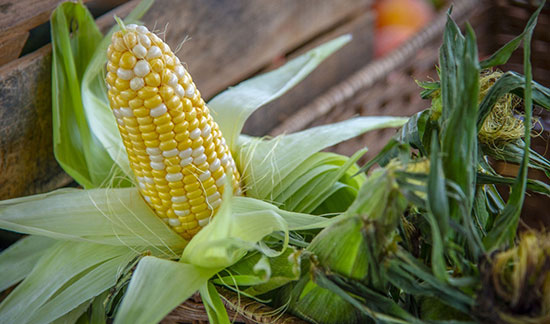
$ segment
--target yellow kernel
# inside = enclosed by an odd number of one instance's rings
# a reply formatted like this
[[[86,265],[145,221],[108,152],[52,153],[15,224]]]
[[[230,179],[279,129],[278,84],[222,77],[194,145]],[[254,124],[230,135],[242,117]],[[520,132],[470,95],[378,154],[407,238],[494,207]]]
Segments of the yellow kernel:
[[[162,102],[162,98],[158,95],[154,95],[154,96],[144,100],[144,106],[147,108],[151,109],[155,108],[161,104]]]
[[[110,58],[108,59],[116,65],[119,63],[122,53],[123,52],[117,51],[113,49],[113,53],[112,51]]]
[[[185,117],[187,121],[192,122],[194,122],[197,118],[197,112],[195,110],[191,110],[193,111],[187,112]],[[197,127],[200,125],[198,125],[199,123],[197,119],[197,121]],[[193,129],[195,128],[194,126]]]
[[[178,145],[178,150],[182,151],[186,149],[191,147],[192,143],[193,142],[189,139],[184,139],[186,140],[178,140],[179,144]],[[188,132],[187,133],[188,135]]]
[[[145,116],[147,117],[137,117],[136,119],[140,125],[145,125],[154,123],[153,122],[153,118],[149,116]]]
[[[139,98],[144,99],[144,100],[152,97],[157,94],[158,90],[158,88],[149,86],[146,86],[142,88],[137,92]]]
[[[135,33],[129,32],[123,36],[124,43],[126,44],[127,48],[133,48],[137,43],[137,38]]]
[[[148,124],[144,125],[140,125],[139,127],[139,130],[144,133],[151,132],[153,132],[155,129],[155,125],[153,124]]]
[[[126,129],[128,134],[137,135],[139,135],[141,133],[138,128],[139,127],[137,127],[126,125]],[[126,118],[128,117],[123,117]]]
[[[128,90],[121,91],[119,95],[122,98],[127,101],[131,100],[131,99],[135,98],[136,94],[136,92],[130,89],[126,89]]]
[[[160,145],[160,141],[156,140],[151,140],[153,141],[144,141],[145,146],[150,148],[154,147],[158,147]]]
[[[191,207],[191,211],[192,213],[196,213],[204,211],[208,209],[208,206],[205,204],[199,204],[201,205]]]
[[[107,71],[112,73],[116,73],[118,68],[116,65],[114,65],[110,60],[107,64]]]
[[[121,91],[129,88],[129,81],[127,80],[123,80],[119,78],[117,78],[114,85],[117,89]]]
[[[135,98],[130,100],[129,101],[129,107],[133,109],[137,109],[138,108],[143,107],[143,100],[139,98]]]
[[[191,221],[193,222],[182,223],[182,226],[180,226],[186,230],[190,230],[198,226],[198,222],[196,221]]]
[[[189,204],[192,206],[196,206],[204,203],[205,201],[205,197],[201,195],[202,196],[196,197],[198,198],[191,199],[189,200]],[[189,195],[188,196],[189,198]]]
[[[180,105],[181,101],[179,97],[177,96],[172,96],[172,97],[165,101],[165,105],[166,105],[168,109],[175,109]]]
[[[222,168],[218,168],[218,170],[216,170],[213,174],[212,172],[212,177],[216,178],[214,179],[219,179],[225,172],[226,171]]]
[[[170,141],[170,140],[174,139],[175,136],[173,132],[168,132],[159,135],[159,140],[162,142]],[[177,148],[177,145],[176,146]]]
[[[169,173],[179,173],[181,170],[181,166],[177,165],[173,165],[171,166],[167,166],[166,168],[166,172]]]
[[[159,191],[158,196],[164,201],[166,201],[171,199],[171,197],[170,193],[160,192]]]
[[[174,125],[170,120],[168,123],[162,124],[157,126],[157,132],[161,134],[169,132],[173,130],[174,129]]]
[[[192,142],[191,148],[194,149],[196,149],[202,146],[203,145],[203,141],[202,137],[200,137],[198,138]]]
[[[165,101],[169,99],[174,96],[174,89],[171,87],[167,85],[162,85],[159,90],[159,92],[161,96]]]
[[[213,215],[212,210],[208,209],[205,210],[197,213],[196,212],[195,216],[197,220],[200,220],[208,218]]]
[[[202,190],[198,189],[191,192],[188,192],[187,197],[189,200],[190,201],[197,198],[202,195]],[[200,188],[200,185],[199,186]]]
[[[188,193],[188,195],[198,190],[201,186],[197,178],[196,182],[190,184],[186,184],[184,187],[184,188]]]
[[[160,86],[161,82],[160,76],[159,74],[155,72],[151,72],[147,76],[146,75],[144,79],[147,85],[152,87],[156,87]]]
[[[126,50],[126,47],[121,37],[116,37],[112,42],[114,49],[121,52]]]
[[[176,124],[183,123],[181,122],[186,122],[185,117],[185,113],[182,111],[171,111],[170,113],[173,119],[173,122]]]
[[[192,102],[187,98],[185,98],[181,100],[181,101],[183,105],[183,110],[186,112],[190,112],[193,108]]]
[[[159,144],[159,148],[163,151],[167,151],[175,149],[177,146],[177,142],[174,140],[169,140],[171,141],[162,142]]]
[[[165,175],[166,175],[164,170],[159,170],[151,169],[151,176],[152,176],[155,183],[161,183],[162,185],[162,181],[165,180]]]
[[[143,107],[139,107],[141,108],[134,109],[133,112],[136,117],[145,117],[149,116],[149,110]]]
[[[189,125],[190,124],[186,121],[182,122],[178,122],[180,123],[174,122],[175,126],[174,131],[177,133],[183,132],[188,130]]]
[[[192,184],[198,181],[198,177],[194,174],[189,174],[183,177],[183,183],[187,185],[188,184]]]
[[[152,204],[156,207],[158,206],[158,207],[162,206],[161,203],[161,199],[157,197],[153,196],[150,196]]]
[[[115,98],[116,103],[121,107],[128,107],[128,101],[123,98],[119,95],[118,94]]]
[[[176,189],[183,188],[183,184],[180,180],[180,182],[170,182],[169,185],[172,189]]]
[[[189,136],[189,132],[188,131],[184,131],[177,134],[175,138],[178,143],[181,143],[188,140]],[[179,149],[179,144],[178,147]]]
[[[172,204],[172,208],[175,210],[187,210],[191,207],[190,206],[188,202],[183,202],[181,203],[174,203]]]
[[[144,133],[143,132],[142,137],[145,142],[158,139],[158,134],[154,132],[149,132],[151,133]]]
[[[137,61],[136,57],[131,53],[132,52],[127,51],[120,57],[119,66],[123,68],[124,69],[129,69],[127,70],[133,69]]]
[[[131,134],[131,133],[128,135],[130,139],[132,142],[136,142],[141,140],[141,138],[139,134]]]
[[[164,69],[164,62],[159,58],[155,58],[149,62],[152,70],[158,73],[162,73]],[[164,79],[163,80],[164,82]]]
[[[105,79],[106,79],[106,82],[112,86],[115,82],[117,80],[117,76],[116,74],[112,72],[108,72]],[[108,92],[111,93],[111,91]]]
[[[172,188],[170,192],[171,195],[174,196],[181,196],[185,195],[185,192],[183,188]]]
[[[197,120],[196,118],[190,121],[189,122],[189,130],[191,131],[195,129],[196,128],[198,128],[199,124],[198,118]]]
[[[164,163],[168,166],[178,165],[179,167],[180,158],[177,156],[172,156],[174,157],[165,158]]]
[[[157,189],[160,194],[160,192],[169,193],[170,191],[170,189],[168,185],[157,185]],[[165,181],[163,180],[163,182],[167,182]]]
[[[203,182],[203,187],[208,188],[213,187],[215,185],[215,181],[213,177],[209,177],[206,181]]]
[[[208,187],[205,192],[205,195],[208,196],[213,195],[216,191],[217,193],[217,187],[213,186],[209,187]]]
[[[160,116],[153,119],[153,121],[157,126],[160,125],[166,124],[170,122],[171,120],[171,116],[170,118],[169,114],[164,114]]]

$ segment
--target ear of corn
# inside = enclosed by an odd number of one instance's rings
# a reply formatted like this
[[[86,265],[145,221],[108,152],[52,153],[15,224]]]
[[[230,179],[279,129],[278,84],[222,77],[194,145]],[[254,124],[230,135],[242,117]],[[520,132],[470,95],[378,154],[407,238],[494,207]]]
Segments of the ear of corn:
[[[108,86],[108,96],[141,193],[147,202],[162,219],[184,238],[189,239],[208,223],[221,204],[221,200],[228,176],[236,194],[240,194],[238,170],[218,126],[212,118],[206,105],[189,74],[167,44],[144,26],[130,25],[113,34],[107,54],[108,58],[106,81]]]

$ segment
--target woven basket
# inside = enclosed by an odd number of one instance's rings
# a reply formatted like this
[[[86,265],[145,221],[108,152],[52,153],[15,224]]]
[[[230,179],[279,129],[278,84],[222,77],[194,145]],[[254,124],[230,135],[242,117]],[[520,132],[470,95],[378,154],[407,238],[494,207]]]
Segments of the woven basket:
[[[409,116],[428,107],[430,102],[419,97],[420,90],[415,81],[435,78],[435,67],[438,61],[438,50],[442,40],[442,34],[447,18],[443,10],[432,23],[395,51],[383,58],[374,61],[341,83],[336,85],[309,105],[300,110],[271,131],[271,135],[286,133],[347,119],[357,115],[376,115]],[[452,16],[459,23],[469,20],[478,34],[479,54],[483,57],[493,52],[508,41],[521,33],[530,15],[535,8],[531,1],[479,0],[454,0]],[[238,296],[228,290],[221,290],[230,317],[237,323],[307,323],[292,316],[275,317],[262,315],[271,312],[271,308],[244,297],[240,297],[240,312],[235,312]],[[534,79],[545,86],[550,85],[550,42],[550,5],[543,10],[533,37],[532,56]],[[370,148],[366,159],[374,156],[396,131],[390,129],[373,132],[336,146],[333,151],[349,155],[366,145]],[[162,323],[202,323],[208,320],[199,296],[195,296],[181,305],[166,317]],[[522,58],[520,52],[503,68],[522,71]],[[550,200],[527,199],[527,208],[541,211],[539,204],[550,205]],[[535,147],[541,154],[546,152],[546,140],[539,138],[535,143]],[[550,125],[549,115],[537,110],[541,118],[541,125]],[[547,225],[550,226],[550,217],[546,217]]]

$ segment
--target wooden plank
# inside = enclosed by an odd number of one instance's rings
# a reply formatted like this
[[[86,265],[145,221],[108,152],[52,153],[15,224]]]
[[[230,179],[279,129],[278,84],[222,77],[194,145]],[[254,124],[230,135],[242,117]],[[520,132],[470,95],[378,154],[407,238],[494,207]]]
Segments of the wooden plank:
[[[187,35],[192,38],[182,46],[177,55],[186,63],[203,95],[207,98],[230,85],[235,84],[259,70],[273,59],[297,48],[315,37],[320,33],[340,23],[359,10],[364,10],[371,0],[343,0],[339,1],[323,0],[282,0],[276,1],[264,0],[250,1],[212,0],[196,1],[158,0],[142,20],[151,28],[156,24],[158,29],[163,29],[167,25],[166,41],[175,49]],[[49,190],[70,181],[55,162],[52,151],[51,126],[51,103],[50,84],[51,45],[0,67],[0,199],[32,194]],[[134,0],[116,9],[116,14],[123,17],[139,0]],[[113,23],[112,12],[98,20],[103,27]]]
[[[29,33],[25,31],[21,32],[9,33],[8,34],[0,37],[0,66],[18,58],[29,35]]]
[[[283,96],[255,112],[249,119],[245,125],[244,132],[251,135],[262,136],[267,134],[280,135],[273,132],[274,128],[298,110],[311,102],[330,88],[348,77],[360,68],[366,65],[372,59],[373,49],[373,27],[374,16],[368,12],[359,15],[349,22],[308,44],[292,55],[291,58],[334,38],[344,34],[352,34],[352,41],[328,58],[307,78]]]

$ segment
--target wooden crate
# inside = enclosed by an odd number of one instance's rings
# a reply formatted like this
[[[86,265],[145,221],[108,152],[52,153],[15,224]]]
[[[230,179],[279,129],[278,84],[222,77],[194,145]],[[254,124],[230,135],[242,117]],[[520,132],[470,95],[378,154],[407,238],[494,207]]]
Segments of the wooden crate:
[[[254,1],[238,0],[157,0],[142,20],[148,27],[166,31],[165,39],[172,48],[181,48],[176,54],[187,66],[203,96],[208,99],[220,91],[280,62],[289,54],[306,50],[323,40],[350,32],[354,37],[353,41],[333,56],[288,97],[272,104],[273,110],[283,107],[291,107],[283,111],[287,114],[311,101],[334,84],[347,78],[350,74],[370,61],[372,54],[372,27],[373,17],[369,10],[371,0],[258,0]],[[32,0],[10,0],[0,7],[0,40],[8,39],[0,45],[15,48],[11,44],[17,40],[19,48],[0,62],[0,199],[4,199],[44,192],[67,184],[72,181],[61,169],[54,158],[52,146],[50,81],[51,44],[18,58],[20,49],[30,29],[46,21],[59,0],[45,0],[34,6]],[[132,0],[97,19],[104,31],[114,23],[113,13],[123,17],[140,1]],[[260,123],[261,119],[256,123],[248,124],[246,128],[255,133],[265,133],[274,126]],[[100,0],[86,2],[92,6]]]

